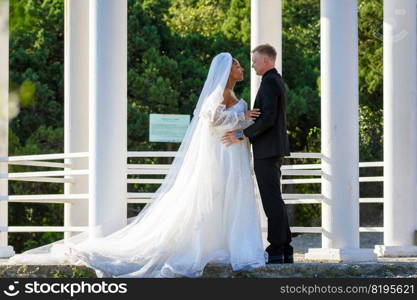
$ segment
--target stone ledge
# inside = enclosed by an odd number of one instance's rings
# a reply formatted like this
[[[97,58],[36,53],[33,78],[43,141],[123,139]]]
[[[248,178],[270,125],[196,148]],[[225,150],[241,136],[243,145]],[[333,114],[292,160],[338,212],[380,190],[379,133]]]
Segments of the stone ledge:
[[[377,262],[348,263],[322,262],[310,262],[306,260],[300,255],[295,255],[295,264],[271,265],[267,265],[266,267],[251,271],[237,271],[233,272],[230,267],[212,265],[208,265],[205,270],[203,277],[206,278],[292,278],[296,277],[301,278],[376,278],[392,278],[394,277],[417,278],[417,257],[387,258],[378,258]],[[13,277],[26,278],[96,278],[94,270],[83,266],[59,265],[17,265],[7,264],[7,260],[0,260],[0,278],[9,278]]]
[[[360,263],[356,264],[334,263],[295,263],[291,265],[269,265],[265,268],[254,270],[249,272],[245,271],[238,271],[234,272],[229,268],[213,266],[207,267],[203,277],[228,278],[390,278],[394,277],[417,278],[417,263],[405,263]]]

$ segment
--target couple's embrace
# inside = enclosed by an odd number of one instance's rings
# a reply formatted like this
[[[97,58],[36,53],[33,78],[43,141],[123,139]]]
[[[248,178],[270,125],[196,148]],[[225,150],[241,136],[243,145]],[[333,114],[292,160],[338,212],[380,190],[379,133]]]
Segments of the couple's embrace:
[[[252,68],[263,78],[252,110],[248,110],[246,102],[237,98],[233,91],[236,82],[243,80],[243,70],[238,61],[228,53],[221,53],[214,57],[191,122],[175,158],[162,185],[154,195],[152,201],[135,217],[130,219],[127,226],[105,237],[89,239],[81,235],[70,238],[63,256],[68,263],[91,266],[99,277],[199,277],[208,263],[231,265],[234,270],[247,270],[262,267],[267,263],[291,263],[293,251],[290,245],[291,237],[286,210],[280,191],[280,174],[281,158],[289,153],[289,149],[285,115],[287,98],[282,78],[274,67],[276,55],[275,49],[269,45],[260,45],[252,51]],[[256,197],[258,186],[264,209],[268,219],[268,240],[270,245],[264,250],[262,239],[260,220]],[[250,142],[253,147],[253,160],[250,150]],[[13,259],[19,262],[19,255]],[[20,257],[24,258],[25,252]]]

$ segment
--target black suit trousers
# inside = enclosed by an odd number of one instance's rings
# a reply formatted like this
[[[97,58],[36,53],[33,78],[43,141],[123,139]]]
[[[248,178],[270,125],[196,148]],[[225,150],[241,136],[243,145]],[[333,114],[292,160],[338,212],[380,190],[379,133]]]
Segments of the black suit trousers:
[[[258,184],[264,210],[268,220],[268,235],[267,239],[273,248],[277,248],[288,245],[291,241],[291,232],[289,226],[287,211],[281,193],[280,182],[282,157],[276,157],[261,159],[254,159],[254,169]]]

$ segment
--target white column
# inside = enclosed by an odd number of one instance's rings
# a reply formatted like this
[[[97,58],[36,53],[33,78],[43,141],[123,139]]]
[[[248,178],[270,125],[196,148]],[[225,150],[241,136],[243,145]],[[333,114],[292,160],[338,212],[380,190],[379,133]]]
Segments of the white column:
[[[380,256],[417,256],[417,249],[414,239],[416,227],[415,221],[417,214],[415,204],[417,200],[417,125],[416,121],[417,93],[417,65],[416,28],[417,24],[416,13],[416,0],[384,0],[384,36],[383,40],[384,50],[384,245],[376,245],[375,252]]]
[[[251,51],[258,45],[267,43],[273,46],[277,50],[276,67],[279,73],[282,73],[282,0],[251,0]],[[251,67],[251,106],[253,106],[261,80],[261,76],[256,75],[255,71]],[[270,245],[267,241],[267,219],[261,204],[260,196],[258,195],[258,199],[259,210],[261,213],[261,217],[263,240],[265,246]]]
[[[8,127],[9,117],[8,110],[9,68],[9,28],[8,24],[9,20],[9,0],[2,0],[0,3],[0,78],[0,157],[8,157]],[[0,258],[6,258],[14,255],[13,247],[8,246],[8,236],[7,232],[0,232]],[[0,227],[8,227],[8,202],[0,200]],[[8,179],[0,179],[0,196],[8,196]],[[0,161],[0,174],[8,173],[8,164]]]
[[[359,137],[358,104],[358,55],[357,0],[321,0],[321,96],[322,152],[323,156],[322,161],[323,174],[322,179],[322,193],[324,197],[322,204],[322,248],[310,249],[305,258],[314,260],[359,261],[375,260],[376,256],[371,249],[359,249]]]
[[[88,100],[88,84],[89,80],[88,59],[88,21],[89,5],[88,1],[82,0],[65,0],[65,90],[64,102],[65,110],[65,115],[64,119],[65,125],[65,153],[84,152],[88,152],[89,135],[88,132],[89,125],[88,120],[89,105]],[[88,226],[88,199],[82,199],[75,202],[65,204],[64,220],[65,226]],[[65,183],[65,194],[88,194],[88,176],[73,176],[74,183]],[[66,163],[72,164],[72,170],[88,169],[88,158],[76,158],[74,159],[66,159]],[[64,236],[67,238],[75,234],[67,231]]]
[[[278,72],[282,74],[282,0],[251,0],[251,51],[257,46],[261,44],[267,43],[273,46],[277,52],[276,67]],[[255,71],[251,68],[251,104],[253,105],[260,84],[261,78],[260,76],[256,75]]]
[[[90,0],[89,23],[90,36],[89,69],[89,147],[90,155],[89,168],[90,172],[89,185],[90,196],[89,217],[89,224],[92,236],[99,237],[110,233],[126,225],[127,221],[127,73],[127,0]]]

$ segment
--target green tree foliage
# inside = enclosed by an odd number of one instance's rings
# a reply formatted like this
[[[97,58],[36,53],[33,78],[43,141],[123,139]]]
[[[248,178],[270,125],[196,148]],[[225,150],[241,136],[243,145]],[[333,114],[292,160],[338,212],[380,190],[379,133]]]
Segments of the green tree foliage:
[[[205,79],[211,59],[216,54],[223,51],[230,52],[239,59],[245,68],[249,71],[249,46],[235,39],[229,39],[224,32],[220,21],[227,16],[234,19],[234,23],[239,24],[236,14],[241,13],[237,9],[237,5],[245,6],[248,11],[248,5],[246,1],[184,1],[147,0],[145,1],[129,1],[129,18],[128,22],[129,34],[128,51],[129,59],[128,86],[129,108],[129,149],[140,150],[150,149],[159,150],[167,150],[165,144],[147,142],[148,134],[149,113],[170,113],[191,114],[194,108]],[[245,99],[249,100],[249,78],[239,85],[238,91]],[[234,36],[244,24],[238,28],[229,27],[228,34]],[[249,37],[249,27],[247,26],[245,36]],[[171,149],[179,145],[168,145]],[[247,18],[240,21],[243,23],[247,22]]]
[[[293,1],[285,0],[283,4],[283,76],[288,86],[289,99],[288,110],[288,118],[291,143],[291,150],[295,152],[304,150],[306,145],[308,131],[313,127],[320,127],[320,104],[318,80],[320,75],[320,5],[319,1],[302,0]]]
[[[63,8],[63,1],[44,0],[32,0],[30,1],[10,1],[10,90],[19,96],[20,102],[20,114],[10,123],[9,144],[9,155],[16,155],[55,153],[63,153]],[[47,225],[63,225],[63,205],[10,203],[9,208],[9,224],[17,226],[34,225],[38,226]],[[12,233],[10,237],[10,243],[19,251],[53,241],[62,236],[62,233]],[[9,185],[11,195],[34,194],[63,193],[63,185],[11,181]],[[10,172],[19,172],[41,170],[48,169],[30,168],[19,166],[10,166]]]

